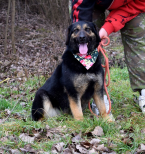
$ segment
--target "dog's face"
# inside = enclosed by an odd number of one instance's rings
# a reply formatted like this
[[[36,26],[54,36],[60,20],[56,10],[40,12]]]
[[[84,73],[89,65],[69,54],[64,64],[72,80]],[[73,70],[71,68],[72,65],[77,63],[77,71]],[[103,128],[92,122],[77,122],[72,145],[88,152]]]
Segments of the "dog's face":
[[[71,51],[75,54],[78,53],[85,54],[90,53],[98,46],[100,41],[101,41],[99,35],[98,37],[97,31],[95,26],[92,22],[88,22],[80,21],[79,22],[73,23],[73,24],[69,26],[68,31],[66,42],[66,46],[67,45],[73,50]]]

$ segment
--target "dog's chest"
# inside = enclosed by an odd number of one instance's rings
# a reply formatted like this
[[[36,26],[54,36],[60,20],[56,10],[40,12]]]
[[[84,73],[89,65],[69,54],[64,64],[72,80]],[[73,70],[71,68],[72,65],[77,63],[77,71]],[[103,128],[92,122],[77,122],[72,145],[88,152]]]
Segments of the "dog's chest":
[[[73,79],[74,85],[74,86],[78,93],[79,92],[84,93],[84,92],[87,88],[88,87],[90,82],[94,82],[94,86],[95,84],[95,83],[99,81],[99,75],[96,75],[92,73],[86,73],[88,74],[83,74],[75,75]]]

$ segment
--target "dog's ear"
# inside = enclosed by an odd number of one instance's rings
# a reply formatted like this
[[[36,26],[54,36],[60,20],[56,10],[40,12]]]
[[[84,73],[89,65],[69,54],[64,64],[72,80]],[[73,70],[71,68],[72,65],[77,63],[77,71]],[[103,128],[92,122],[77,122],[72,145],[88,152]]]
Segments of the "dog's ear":
[[[67,30],[66,39],[65,44],[68,45],[70,40],[71,32],[71,27],[73,26],[70,25]]]
[[[94,23],[92,23],[93,32],[95,33],[97,42],[101,42],[101,40],[99,36],[99,32],[98,34],[99,30],[100,29],[96,27]]]

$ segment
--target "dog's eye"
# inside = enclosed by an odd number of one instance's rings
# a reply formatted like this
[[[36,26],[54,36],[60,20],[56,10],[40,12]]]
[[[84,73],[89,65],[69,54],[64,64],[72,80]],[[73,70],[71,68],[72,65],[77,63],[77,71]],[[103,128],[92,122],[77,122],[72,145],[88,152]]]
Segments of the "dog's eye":
[[[73,33],[74,32],[76,33],[80,30],[78,29],[74,29]]]
[[[85,28],[85,31],[90,32],[92,30],[89,28]]]

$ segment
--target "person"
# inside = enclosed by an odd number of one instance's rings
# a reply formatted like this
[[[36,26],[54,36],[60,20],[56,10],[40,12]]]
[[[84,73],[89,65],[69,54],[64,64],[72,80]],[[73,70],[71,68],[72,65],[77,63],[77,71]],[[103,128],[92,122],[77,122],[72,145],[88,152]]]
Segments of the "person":
[[[100,30],[99,31],[99,35],[102,40],[104,36],[109,36],[112,32],[116,32],[120,30],[122,39],[122,42],[124,46],[125,61],[128,69],[131,87],[133,91],[137,91],[140,93],[139,100],[139,105],[143,113],[145,113],[145,0],[72,0],[72,15],[71,13],[72,22],[83,21],[88,21],[92,22],[93,21]],[[105,10],[109,10],[109,15],[108,15],[105,20]]]

